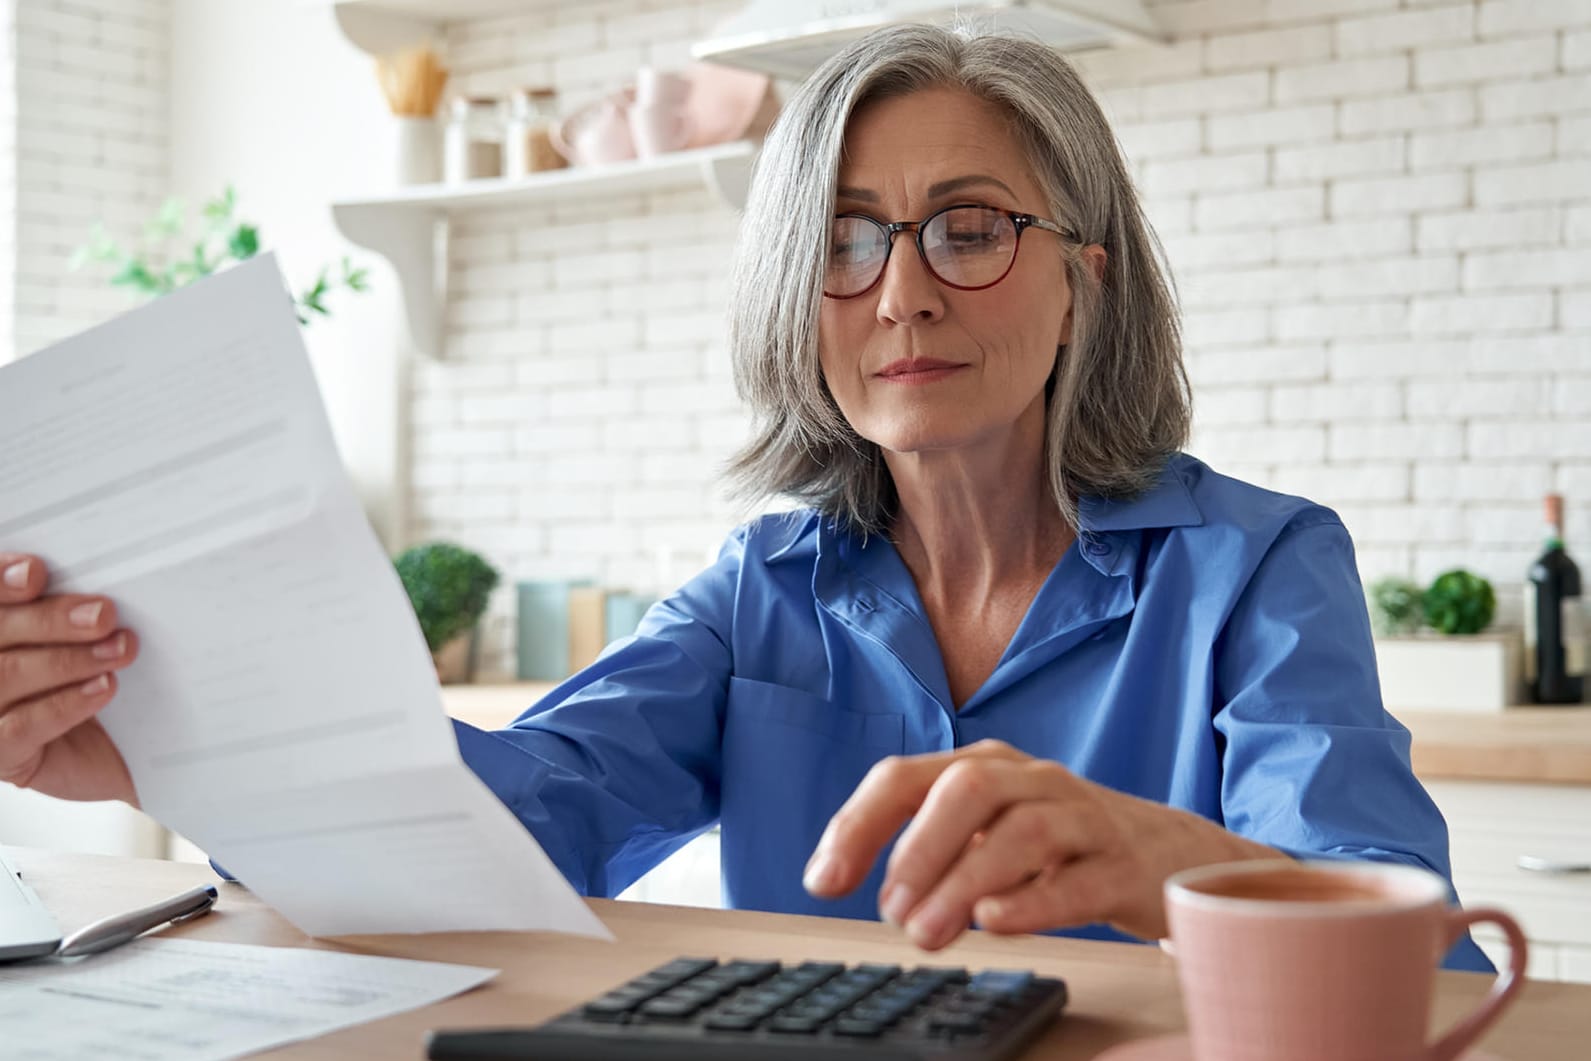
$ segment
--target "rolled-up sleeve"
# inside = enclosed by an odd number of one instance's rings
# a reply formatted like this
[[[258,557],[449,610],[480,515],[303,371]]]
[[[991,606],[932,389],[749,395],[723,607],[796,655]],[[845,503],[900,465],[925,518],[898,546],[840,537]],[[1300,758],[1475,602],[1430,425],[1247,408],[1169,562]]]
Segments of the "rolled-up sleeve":
[[[1333,514],[1317,508],[1298,517],[1273,542],[1234,608],[1218,645],[1215,729],[1223,743],[1222,811],[1228,829],[1299,858],[1348,858],[1398,862],[1426,867],[1451,881],[1447,824],[1411,769],[1409,732],[1383,709],[1368,618],[1349,534]],[[1467,936],[1447,957],[1448,967],[1490,971],[1491,964]]]
[[[591,896],[614,896],[718,818],[721,737],[731,662],[729,633],[743,553],[743,536],[737,531],[713,566],[648,611],[635,635],[612,644],[597,661],[560,685],[506,728],[487,732],[455,720],[455,731],[463,760],[523,823],[577,890]]]

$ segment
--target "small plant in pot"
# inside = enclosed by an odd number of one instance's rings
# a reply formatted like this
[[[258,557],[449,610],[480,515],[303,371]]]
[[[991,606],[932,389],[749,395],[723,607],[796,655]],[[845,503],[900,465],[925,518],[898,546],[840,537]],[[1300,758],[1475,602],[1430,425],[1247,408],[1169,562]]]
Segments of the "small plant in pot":
[[[500,579],[497,571],[479,555],[454,543],[432,542],[409,548],[396,558],[395,565],[434,660],[440,680],[445,683],[467,681],[473,677],[475,657],[475,632],[491,593]]]
[[[1391,711],[1434,709],[1496,710],[1521,701],[1521,642],[1517,631],[1488,631],[1497,611],[1493,586],[1484,578],[1461,568],[1442,573],[1426,589],[1400,576],[1380,579],[1369,586],[1368,594],[1383,701]]]

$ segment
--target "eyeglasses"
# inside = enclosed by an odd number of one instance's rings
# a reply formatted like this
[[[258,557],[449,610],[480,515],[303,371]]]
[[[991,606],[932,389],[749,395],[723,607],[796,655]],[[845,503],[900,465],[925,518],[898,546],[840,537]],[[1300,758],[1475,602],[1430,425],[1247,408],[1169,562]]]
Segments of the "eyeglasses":
[[[1075,241],[1078,235],[1054,222],[1031,215],[978,205],[956,205],[943,208],[918,221],[883,222],[862,214],[846,213],[833,219],[829,255],[824,276],[823,295],[835,299],[855,298],[871,290],[881,279],[898,232],[913,231],[918,252],[929,273],[942,284],[962,291],[989,288],[1004,279],[1014,265],[1021,235],[1028,228],[1039,228]]]

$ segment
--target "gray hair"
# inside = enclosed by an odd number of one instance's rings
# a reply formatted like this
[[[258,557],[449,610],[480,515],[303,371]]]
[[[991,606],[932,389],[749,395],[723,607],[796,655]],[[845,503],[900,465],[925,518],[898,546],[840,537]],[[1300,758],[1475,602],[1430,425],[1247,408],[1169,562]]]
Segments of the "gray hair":
[[[754,175],[735,253],[730,302],[730,346],[737,389],[754,414],[754,433],[726,469],[737,494],[745,498],[792,497],[864,533],[886,533],[899,501],[878,445],[860,437],[843,416],[824,382],[819,359],[817,321],[844,134],[851,114],[867,103],[934,87],[958,87],[1003,109],[1046,197],[1054,220],[1080,234],[1081,245],[1063,241],[1063,257],[1074,300],[1071,340],[1058,354],[1048,402],[1045,459],[1052,496],[1067,524],[1078,528],[1077,498],[1090,494],[1128,498],[1154,485],[1166,458],[1186,444],[1191,414],[1174,295],[1157,258],[1159,247],[1135,195],[1127,167],[1103,112],[1068,62],[1043,44],[999,35],[965,35],[931,26],[909,25],[874,31],[826,61],[792,96],[764,145]],[[1103,244],[1108,262],[1101,284],[1080,252],[1084,244]]]

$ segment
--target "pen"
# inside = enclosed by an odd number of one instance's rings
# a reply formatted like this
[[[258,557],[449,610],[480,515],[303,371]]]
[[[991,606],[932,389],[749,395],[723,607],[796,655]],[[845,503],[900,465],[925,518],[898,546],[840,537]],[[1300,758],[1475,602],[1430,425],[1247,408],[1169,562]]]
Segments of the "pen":
[[[150,929],[169,923],[176,924],[208,913],[219,895],[214,885],[205,885],[144,908],[106,918],[88,925],[67,937],[56,952],[57,957],[70,957],[93,954],[110,949],[132,940]]]

